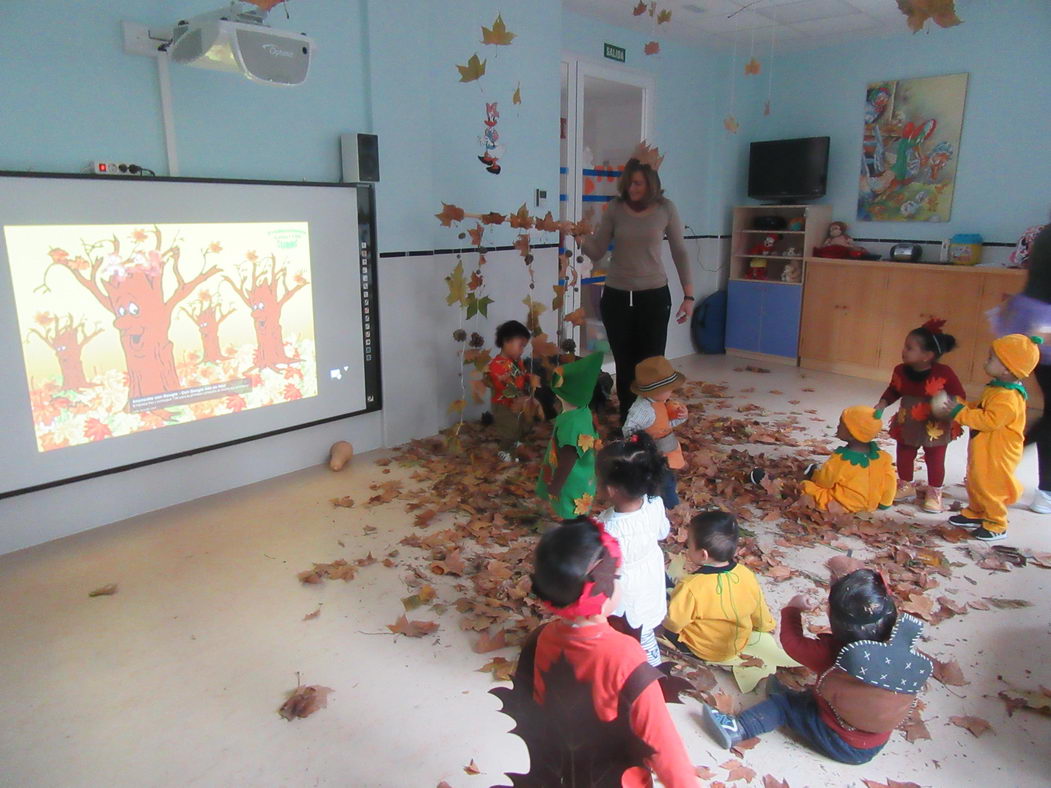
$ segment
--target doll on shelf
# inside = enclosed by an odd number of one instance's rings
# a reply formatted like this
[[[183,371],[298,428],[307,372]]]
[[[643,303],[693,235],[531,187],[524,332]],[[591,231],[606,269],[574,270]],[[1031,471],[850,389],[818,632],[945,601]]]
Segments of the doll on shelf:
[[[854,242],[851,236],[847,233],[848,227],[846,223],[841,221],[834,221],[829,225],[828,236],[822,245],[823,247],[834,246],[841,246],[851,248],[855,246]]]
[[[780,234],[772,233],[766,235],[760,242],[752,246],[747,252],[748,255],[770,255],[774,254],[774,248],[777,243],[782,237]]]

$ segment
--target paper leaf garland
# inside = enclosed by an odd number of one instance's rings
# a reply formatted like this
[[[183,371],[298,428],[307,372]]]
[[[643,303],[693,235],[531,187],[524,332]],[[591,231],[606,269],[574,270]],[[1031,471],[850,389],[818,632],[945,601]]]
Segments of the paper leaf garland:
[[[442,226],[449,227],[453,221],[458,222],[463,220],[464,216],[464,210],[454,205],[443,202],[443,210],[434,216],[439,219]]]
[[[522,102],[521,95],[520,82],[513,93],[512,100],[512,105],[520,105]]]
[[[449,289],[449,293],[446,299],[448,305],[452,305],[458,303],[462,305],[466,303],[466,293],[467,283],[464,277],[463,263],[459,261],[450,275],[445,278]]]
[[[533,228],[534,220],[530,215],[527,207],[524,202],[514,214],[510,214],[508,218],[511,228],[527,229]]]
[[[487,309],[489,304],[493,303],[493,300],[487,296],[479,298],[473,293],[467,295],[466,307],[467,305],[466,318],[469,319],[477,314],[487,317]]]
[[[482,27],[482,43],[490,45],[510,45],[511,41],[516,37],[516,34],[507,30],[501,15],[498,14],[491,28]]]
[[[637,4],[633,7],[632,12],[634,16],[640,16],[646,13],[648,8],[647,3],[640,0]]]
[[[732,133],[737,133],[740,127],[740,125],[736,118],[731,114],[724,119],[723,125],[726,130]]]
[[[487,60],[479,60],[477,54],[473,54],[468,60],[465,66],[455,65],[460,74],[460,82],[464,83],[474,81],[478,79],[485,74],[486,64]]]
[[[658,12],[656,17],[658,25],[659,24],[670,22],[672,15],[672,11],[667,9],[663,9]]]
[[[654,55],[660,53],[660,46],[659,42],[655,41],[651,41],[646,43],[644,47],[644,55]]]
[[[759,75],[761,71],[761,64],[756,58],[752,57],[745,65],[744,72],[747,75]]]

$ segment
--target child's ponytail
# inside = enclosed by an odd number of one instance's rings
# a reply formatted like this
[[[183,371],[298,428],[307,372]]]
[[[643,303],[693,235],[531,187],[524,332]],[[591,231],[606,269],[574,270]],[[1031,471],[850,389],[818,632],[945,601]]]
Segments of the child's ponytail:
[[[596,469],[599,480],[604,484],[619,488],[627,495],[633,498],[658,495],[666,463],[665,457],[657,447],[652,437],[644,432],[639,432],[626,439],[609,443],[599,451],[596,461]]]

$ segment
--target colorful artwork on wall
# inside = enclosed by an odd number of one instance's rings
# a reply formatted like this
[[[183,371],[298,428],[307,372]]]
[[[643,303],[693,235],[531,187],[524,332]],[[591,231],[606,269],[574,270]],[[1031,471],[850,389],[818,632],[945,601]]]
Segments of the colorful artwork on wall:
[[[967,73],[941,76],[872,83],[867,88],[857,216],[859,220],[944,222],[950,219],[968,78]]]

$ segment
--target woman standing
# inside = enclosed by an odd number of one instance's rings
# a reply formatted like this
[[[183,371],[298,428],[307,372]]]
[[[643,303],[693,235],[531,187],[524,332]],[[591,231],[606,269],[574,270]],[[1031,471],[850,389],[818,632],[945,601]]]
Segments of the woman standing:
[[[619,196],[608,203],[595,233],[581,241],[582,251],[595,261],[601,259],[613,242],[612,258],[607,273],[600,305],[601,316],[616,366],[616,383],[622,424],[635,397],[631,390],[635,365],[646,358],[664,355],[671,308],[671,296],[662,259],[662,240],[667,236],[685,298],[675,314],[678,323],[686,322],[693,310],[694,299],[689,261],[683,238],[683,227],[674,204],[664,196],[656,169],[633,157],[625,166],[618,182]]]
[[[1027,283],[1023,291],[990,314],[993,329],[997,336],[1013,333],[1023,333],[1027,335],[1051,335],[1051,223],[1036,235],[1029,250]],[[1038,422],[1027,430],[1026,443],[1035,441],[1037,445],[1039,473],[1038,487],[1030,507],[1032,511],[1042,514],[1051,514],[1051,418],[1048,414],[1048,408],[1051,404],[1051,345],[1046,341],[1041,347],[1041,360],[1034,373],[1044,399],[1044,412]]]

